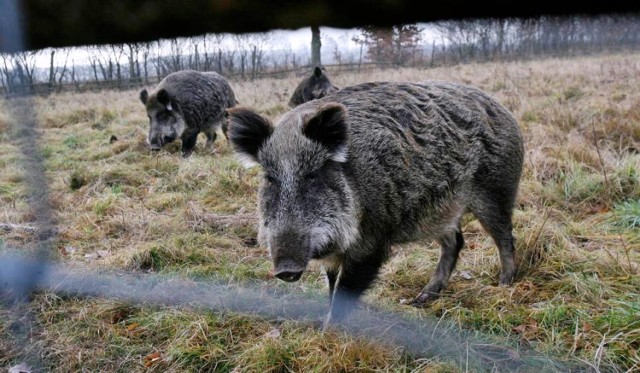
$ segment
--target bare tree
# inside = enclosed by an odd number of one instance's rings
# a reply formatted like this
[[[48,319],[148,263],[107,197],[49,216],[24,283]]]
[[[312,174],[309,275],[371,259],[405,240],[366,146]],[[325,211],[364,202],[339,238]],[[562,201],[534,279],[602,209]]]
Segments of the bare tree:
[[[214,61],[215,67],[215,71],[222,74],[223,72],[223,51],[222,46],[226,38],[226,34],[213,34],[212,42],[215,46],[215,56]],[[213,52],[213,46],[212,48],[212,54]]]
[[[14,54],[13,64],[14,77],[19,83],[19,91],[22,93],[26,93],[31,92],[36,81],[35,76],[35,62],[40,51],[22,51]]]
[[[50,62],[48,82],[51,88],[57,85],[62,88],[63,81],[68,72],[67,66],[70,52],[71,52],[71,48],[62,48],[60,49],[52,49],[50,52]],[[57,54],[62,56],[62,60],[55,58],[56,52],[61,52]]]
[[[311,66],[321,66],[321,45],[322,47],[320,29],[318,25],[312,25],[311,28],[312,35],[311,44]]]
[[[132,42],[124,45],[123,48],[126,48],[128,52],[127,57],[129,68],[129,81],[134,82],[138,82],[141,80],[140,61],[139,62],[141,52],[142,52],[145,46],[143,43]]]
[[[0,65],[0,84],[5,88],[5,92],[8,93],[10,92],[13,84],[13,70],[11,67],[13,64],[12,58],[10,54],[0,54],[0,60],[2,61],[2,65]]]
[[[268,46],[270,42],[270,35],[267,33],[257,33],[253,34],[250,34],[249,42],[249,46],[251,50],[251,79],[255,79],[259,73],[261,73],[264,67],[265,54],[265,50]]]
[[[237,52],[239,56],[240,61],[240,74],[244,79],[246,72],[247,61],[247,57],[249,52],[249,34],[236,34],[233,36],[234,44],[234,48]]]
[[[363,59],[363,48],[365,44],[366,44],[365,39],[362,35],[358,36],[354,36],[351,40],[356,43],[359,47],[358,67],[358,71],[360,71]]]

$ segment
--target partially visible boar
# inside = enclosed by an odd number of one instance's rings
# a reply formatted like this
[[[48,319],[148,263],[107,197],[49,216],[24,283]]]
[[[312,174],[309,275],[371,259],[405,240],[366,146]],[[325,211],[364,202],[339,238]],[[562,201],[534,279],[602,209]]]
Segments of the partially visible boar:
[[[201,72],[189,70],[183,70],[171,74],[164,78],[150,94],[145,88],[140,93],[139,98],[145,106],[150,122],[148,141],[151,150],[159,150],[162,146],[180,138],[182,143],[182,155],[187,158],[194,150],[198,134],[203,131],[207,137],[206,148],[211,149],[216,138],[216,131],[224,122],[224,110],[233,107],[237,104],[234,93],[226,80],[216,72]]]
[[[289,102],[290,107],[295,107],[306,102],[321,98],[338,90],[339,88],[333,85],[327,76],[320,67],[315,67],[312,75],[302,80],[296,88]]]
[[[276,276],[285,281],[298,281],[311,259],[321,260],[328,277],[331,305],[326,324],[338,321],[357,305],[358,298],[371,286],[389,253],[392,244],[416,238],[420,233],[437,240],[441,246],[440,260],[431,279],[412,302],[418,306],[436,297],[446,286],[464,243],[460,221],[464,211],[471,211],[497,243],[501,264],[500,285],[512,284],[517,272],[512,231],[512,215],[523,164],[523,142],[518,124],[511,113],[496,101],[476,88],[452,82],[429,81],[421,83],[366,83],[345,88],[327,97],[304,104],[284,114],[276,126],[248,108],[229,109],[229,139],[237,154],[247,165],[261,164],[264,176],[259,189],[259,241],[269,249]]]

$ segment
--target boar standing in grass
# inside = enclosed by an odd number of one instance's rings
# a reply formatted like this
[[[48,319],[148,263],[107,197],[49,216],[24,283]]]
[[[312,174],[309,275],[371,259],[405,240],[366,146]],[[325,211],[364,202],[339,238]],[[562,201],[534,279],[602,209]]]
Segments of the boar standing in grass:
[[[315,67],[312,75],[302,80],[296,88],[289,102],[290,107],[295,107],[306,102],[321,98],[338,90],[339,88],[333,85],[320,67]]]
[[[298,280],[311,259],[321,260],[328,278],[331,301],[327,324],[340,320],[356,305],[359,297],[371,286],[390,251],[390,245],[415,238],[419,232],[435,239],[441,244],[440,260],[431,279],[413,301],[417,307],[436,297],[446,287],[463,244],[460,220],[465,210],[473,213],[497,243],[501,264],[500,285],[510,285],[517,273],[512,232],[512,215],[523,164],[523,143],[519,126],[510,112],[483,92],[470,86],[449,82],[430,81],[422,83],[366,83],[345,88],[327,97],[304,104],[283,115],[276,126],[252,110],[240,107],[228,110],[230,142],[239,156],[247,165],[260,164],[265,174],[259,189],[259,239],[270,251],[276,277],[289,282]]]
[[[139,98],[145,106],[150,122],[148,140],[151,150],[159,150],[162,146],[180,138],[182,143],[182,155],[187,158],[194,150],[198,134],[203,131],[207,138],[205,148],[211,150],[216,137],[216,131],[224,122],[224,110],[236,106],[235,95],[228,83],[222,76],[214,72],[201,72],[189,70],[183,70],[171,74],[164,78],[150,94],[145,88],[140,93]]]

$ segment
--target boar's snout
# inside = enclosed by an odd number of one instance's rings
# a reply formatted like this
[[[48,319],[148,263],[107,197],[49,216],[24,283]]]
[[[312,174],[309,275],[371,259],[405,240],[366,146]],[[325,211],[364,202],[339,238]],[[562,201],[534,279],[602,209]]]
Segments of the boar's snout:
[[[287,282],[294,282],[300,279],[302,274],[306,268],[310,258],[309,241],[309,235],[303,230],[291,227],[277,230],[271,237],[270,242],[270,252],[273,259],[275,277]]]
[[[301,277],[303,271],[289,271],[285,270],[276,273],[276,277],[286,282],[293,282],[298,281]]]
[[[301,277],[304,271],[306,266],[298,264],[291,260],[284,259],[277,262],[274,267],[275,271],[275,276],[281,280],[288,282],[293,282],[298,281]]]
[[[159,144],[155,143],[150,143],[150,150],[154,151],[158,151],[162,148],[161,147]]]
[[[174,135],[163,135],[162,138],[162,145],[168,144],[172,142],[176,139],[176,136]]]

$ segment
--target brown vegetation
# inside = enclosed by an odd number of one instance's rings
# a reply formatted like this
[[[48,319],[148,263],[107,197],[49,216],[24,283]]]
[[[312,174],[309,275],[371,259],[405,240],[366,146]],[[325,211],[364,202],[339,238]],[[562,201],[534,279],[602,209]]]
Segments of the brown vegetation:
[[[523,130],[526,150],[525,169],[514,220],[517,250],[522,270],[513,287],[497,287],[498,257],[494,243],[475,220],[465,219],[463,227],[466,245],[446,293],[427,308],[418,310],[402,304],[417,294],[435,267],[439,249],[428,241],[397,246],[378,283],[366,297],[364,302],[417,317],[436,317],[470,330],[500,338],[517,338],[519,343],[559,360],[582,360],[596,371],[632,371],[640,369],[640,292],[640,90],[640,54],[619,54],[606,56],[505,63],[470,64],[430,69],[401,69],[330,75],[340,88],[367,80],[416,81],[435,79],[463,81],[488,91],[513,111]],[[209,277],[235,283],[273,280],[266,250],[252,245],[259,169],[242,169],[225,141],[217,141],[215,154],[206,153],[199,145],[191,159],[181,159],[177,147],[150,154],[144,141],[149,122],[133,91],[66,94],[34,99],[40,125],[41,143],[59,232],[56,247],[59,261],[83,268]],[[201,312],[180,308],[127,305],[106,299],[80,299],[44,292],[37,295],[28,310],[38,322],[32,337],[50,371],[443,371],[464,371],[466,367],[454,365],[444,357],[415,356],[372,340],[364,340],[337,333],[321,333],[307,323],[261,319],[243,314]],[[20,127],[11,118],[11,101],[0,102],[0,224],[29,226],[35,213],[30,208],[21,157],[12,136]],[[287,110],[287,101],[299,80],[295,77],[231,83],[239,101],[274,119]],[[13,365],[21,354],[10,338],[12,321],[6,308],[0,308],[0,368]],[[0,250],[23,247],[35,238],[29,229],[0,230]],[[308,271],[299,284],[284,288],[302,293],[326,290],[320,271]]]

